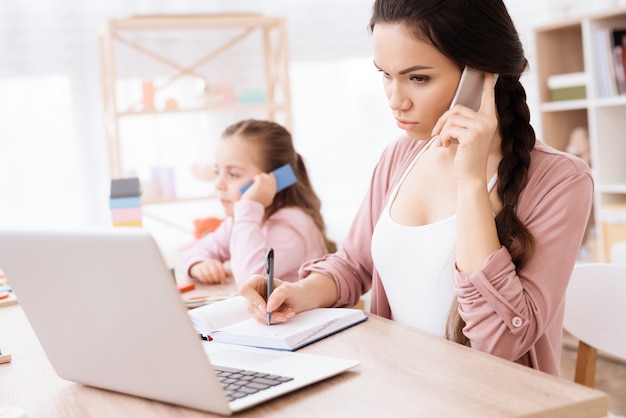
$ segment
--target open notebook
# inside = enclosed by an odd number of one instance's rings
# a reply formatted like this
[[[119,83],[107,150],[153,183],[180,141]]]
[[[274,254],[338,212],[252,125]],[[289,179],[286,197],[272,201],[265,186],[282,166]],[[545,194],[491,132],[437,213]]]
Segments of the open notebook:
[[[209,340],[224,343],[279,350],[285,350],[294,351],[328,336],[367,320],[367,316],[361,309],[347,308],[320,308],[298,313],[295,317],[284,323],[269,326],[260,323],[250,317],[246,310],[245,299],[239,295],[228,299],[194,309],[189,311],[193,325],[200,335]]]
[[[201,341],[191,322],[176,285],[152,236],[142,228],[109,228],[94,230],[68,231],[0,231],[0,264],[15,291],[21,305],[57,374],[62,378],[88,385],[225,415],[244,409],[345,371],[358,365],[360,361],[300,353],[274,351]],[[268,374],[285,376],[284,381],[239,399],[230,400],[218,377],[217,366],[258,371]]]

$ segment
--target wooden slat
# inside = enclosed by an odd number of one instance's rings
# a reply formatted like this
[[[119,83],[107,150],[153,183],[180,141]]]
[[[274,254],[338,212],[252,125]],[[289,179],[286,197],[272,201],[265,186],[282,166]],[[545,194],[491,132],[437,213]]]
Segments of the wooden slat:
[[[595,387],[595,381],[597,358],[597,349],[589,345],[582,341],[579,341],[575,374],[575,382],[590,387]]]

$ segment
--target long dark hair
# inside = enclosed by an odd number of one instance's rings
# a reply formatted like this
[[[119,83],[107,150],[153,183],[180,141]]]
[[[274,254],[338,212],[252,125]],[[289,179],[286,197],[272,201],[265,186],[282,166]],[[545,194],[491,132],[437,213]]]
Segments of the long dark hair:
[[[381,23],[401,24],[410,29],[417,39],[431,44],[459,66],[459,70],[467,66],[487,72],[500,74],[495,89],[495,99],[499,121],[499,130],[502,140],[501,147],[502,159],[498,167],[498,180],[497,193],[503,204],[503,208],[497,215],[495,219],[500,242],[510,251],[518,271],[528,262],[534,250],[534,240],[531,233],[516,215],[515,210],[519,196],[527,182],[530,155],[536,140],[535,132],[530,123],[530,114],[526,100],[526,93],[519,79],[528,66],[518,33],[502,0],[375,0],[369,27],[373,31],[375,25]],[[458,302],[455,298],[450,310],[445,332],[447,338],[465,345],[471,344],[462,331],[465,324],[458,312]]]
[[[222,134],[222,140],[227,140],[235,135],[244,140],[255,143],[259,152],[257,160],[264,172],[270,172],[286,164],[290,164],[296,176],[297,182],[293,185],[282,190],[276,194],[272,203],[265,210],[264,219],[268,218],[282,208],[292,206],[298,207],[305,211],[311,217],[323,236],[328,253],[336,252],[336,243],[328,238],[326,234],[326,227],[321,212],[321,201],[312,187],[305,164],[302,157],[294,148],[291,134],[286,128],[279,124],[271,121],[264,120],[246,119],[233,124],[226,128]]]

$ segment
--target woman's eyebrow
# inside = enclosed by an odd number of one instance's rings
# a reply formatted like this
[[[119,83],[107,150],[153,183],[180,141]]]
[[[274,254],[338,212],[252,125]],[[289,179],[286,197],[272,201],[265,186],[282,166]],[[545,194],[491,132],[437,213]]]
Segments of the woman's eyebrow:
[[[419,70],[429,69],[433,68],[432,67],[420,65],[416,65],[405,69],[398,72],[399,75],[404,75],[411,72]],[[377,65],[375,61],[373,63],[375,67],[379,70],[384,71]]]

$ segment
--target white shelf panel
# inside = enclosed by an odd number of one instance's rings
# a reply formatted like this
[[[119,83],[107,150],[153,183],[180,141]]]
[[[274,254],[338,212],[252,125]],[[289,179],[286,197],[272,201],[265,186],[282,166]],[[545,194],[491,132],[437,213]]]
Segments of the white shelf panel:
[[[626,96],[623,95],[611,97],[601,98],[593,100],[592,105],[601,108],[609,107],[626,106]]]
[[[603,193],[605,193],[626,194],[626,184],[600,184],[596,183],[595,188],[596,192]]]
[[[542,103],[541,106],[541,110],[544,112],[557,112],[562,111],[573,110],[586,109],[589,105],[588,100],[573,100],[569,101],[558,101]]]

